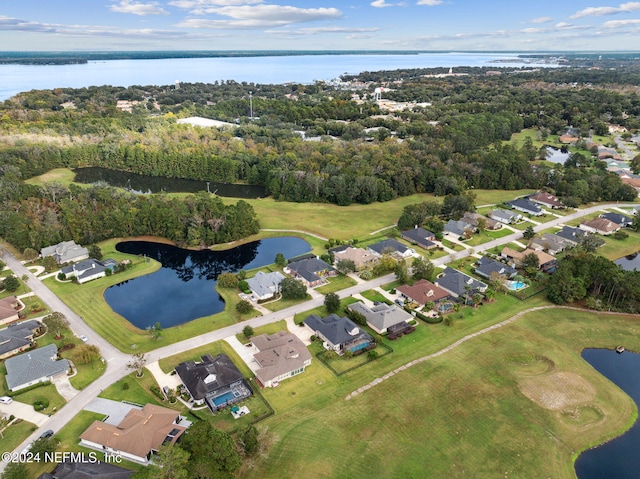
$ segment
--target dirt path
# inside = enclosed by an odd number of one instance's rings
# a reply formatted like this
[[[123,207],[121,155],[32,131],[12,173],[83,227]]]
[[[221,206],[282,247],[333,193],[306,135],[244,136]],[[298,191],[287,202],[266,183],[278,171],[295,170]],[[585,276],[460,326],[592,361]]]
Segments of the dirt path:
[[[358,395],[366,391],[376,385],[410,367],[431,359],[442,355],[450,351],[471,339],[509,324],[515,321],[525,315],[532,312],[547,309],[567,309],[579,311],[589,311],[580,308],[565,306],[558,306],[551,305],[547,306],[541,306],[532,308],[522,311],[511,317],[501,322],[471,334],[467,335],[444,348],[436,352],[414,360],[393,370],[381,377],[377,378],[347,395],[345,399],[349,400]],[[613,314],[618,315],[622,313],[608,312],[597,312],[599,314]]]

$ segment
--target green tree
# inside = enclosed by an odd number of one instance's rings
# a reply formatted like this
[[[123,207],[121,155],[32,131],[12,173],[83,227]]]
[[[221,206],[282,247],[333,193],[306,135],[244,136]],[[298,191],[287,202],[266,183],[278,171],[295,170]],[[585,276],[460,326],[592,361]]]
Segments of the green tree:
[[[103,258],[103,254],[101,249],[98,245],[94,244],[93,244],[88,247],[89,255],[89,257],[97,260],[101,260]]]
[[[101,354],[98,346],[89,344],[81,344],[72,350],[71,356],[75,364],[88,364],[100,358]]]
[[[342,259],[344,260],[339,260],[336,264],[336,268],[339,273],[344,275],[348,275],[348,274],[356,271],[355,261],[347,259]]]
[[[238,288],[239,280],[236,274],[226,272],[218,275],[217,281],[217,285],[222,288]]]
[[[188,463],[188,470],[192,478],[225,479],[230,479],[234,477],[235,471],[241,466],[241,458],[231,437],[228,433],[215,429],[208,421],[200,421],[193,424],[182,438],[181,447],[190,453],[191,458]]]
[[[294,278],[289,277],[282,280],[280,284],[280,291],[283,299],[304,299],[307,294],[307,288],[305,284],[301,281]]]
[[[254,308],[250,302],[246,300],[242,300],[236,304],[236,311],[240,314],[248,314],[252,312]]]
[[[44,317],[42,321],[50,332],[54,333],[56,338],[61,338],[61,332],[69,327],[69,323],[64,314],[59,312],[54,312]]]
[[[28,262],[32,261],[38,258],[38,253],[35,249],[31,248],[26,248],[23,252],[23,258]]]
[[[159,448],[157,453],[153,457],[153,463],[149,468],[152,472],[149,477],[156,479],[186,479],[189,477],[188,466],[190,456],[189,452],[183,449],[179,445],[165,444]]]
[[[430,281],[433,280],[435,270],[434,266],[432,262],[420,256],[413,258],[412,263],[412,276],[415,281],[423,279]]]
[[[539,260],[538,256],[534,253],[527,253],[522,259],[522,264],[523,268],[527,271],[537,271],[539,267]]]
[[[259,434],[257,429],[252,425],[250,425],[242,432],[241,437],[241,442],[243,450],[245,456],[250,456],[254,455],[258,452],[259,448]]]
[[[286,266],[287,262],[285,257],[284,254],[280,253],[277,253],[275,257],[275,259],[274,263],[278,266],[282,267]]]
[[[394,270],[397,262],[398,261],[388,254],[383,254],[377,261],[373,268],[373,274],[377,276]]]
[[[408,278],[408,269],[406,261],[402,260],[397,262],[395,266],[394,271],[397,281],[403,284],[407,282]]]
[[[335,313],[339,310],[340,306],[340,299],[337,293],[333,292],[330,292],[325,295],[324,304],[326,308],[329,313]]]
[[[243,334],[247,339],[253,336],[254,334],[254,330],[250,325],[246,325],[243,329]]]
[[[27,468],[25,463],[21,462],[8,462],[2,474],[2,479],[29,479],[32,477]]]
[[[53,271],[58,268],[58,264],[53,256],[46,256],[43,260],[43,265],[46,271],[49,272]]]
[[[536,234],[532,226],[527,226],[523,233],[523,238],[527,240],[530,240],[534,238]]]
[[[57,441],[52,437],[47,438],[40,438],[34,441],[30,450],[30,451],[35,459],[36,457],[38,461],[44,462],[45,455],[53,453],[56,449],[57,445]]]
[[[146,353],[138,352],[132,355],[132,359],[127,365],[127,369],[132,369],[136,371],[136,377],[143,377],[143,370],[147,362]]]
[[[163,330],[162,326],[159,322],[155,322],[154,325],[149,326],[147,329],[152,338],[158,340],[162,338],[162,330]]]
[[[3,287],[6,291],[10,292],[14,292],[19,288],[20,284],[19,279],[14,276],[11,274],[5,278],[3,282]]]

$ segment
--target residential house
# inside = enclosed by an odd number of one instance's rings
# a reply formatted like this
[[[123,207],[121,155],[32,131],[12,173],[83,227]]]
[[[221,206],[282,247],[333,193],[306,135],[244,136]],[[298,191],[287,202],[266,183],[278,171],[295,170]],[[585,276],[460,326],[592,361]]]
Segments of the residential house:
[[[80,445],[101,451],[107,455],[119,456],[125,459],[144,464],[148,464],[151,456],[159,450],[162,445],[169,444],[175,444],[185,431],[187,422],[178,412],[172,409],[146,403],[141,409],[133,408],[129,411],[119,424],[115,425],[96,420],[80,436]]]
[[[386,239],[374,244],[367,246],[369,250],[378,257],[382,256],[384,254],[389,254],[403,258],[407,258],[412,256],[416,252],[411,248],[409,248],[395,239]]]
[[[136,472],[119,466],[101,461],[70,462],[66,461],[57,464],[53,472],[40,474],[37,479],[129,479]]]
[[[621,229],[621,225],[602,217],[598,217],[591,220],[585,220],[580,223],[579,228],[592,233],[598,233],[602,235],[609,235]]]
[[[539,205],[528,199],[524,198],[520,198],[507,202],[507,203],[511,208],[525,213],[534,216],[543,216],[544,212]]]
[[[253,297],[257,300],[265,300],[273,297],[279,290],[279,285],[285,277],[278,271],[266,273],[259,271],[255,276],[246,280],[249,288],[252,292]]]
[[[500,255],[511,262],[517,267],[521,267],[525,256],[529,254],[535,254],[538,258],[539,265],[538,269],[544,272],[550,273],[554,271],[557,265],[557,259],[549,254],[544,252],[528,248],[521,252],[516,251],[508,247],[504,247]]]
[[[572,246],[576,246],[581,242],[583,238],[589,234],[585,231],[578,228],[573,227],[569,226],[565,226],[560,230],[554,234],[562,238]]]
[[[9,323],[15,321],[19,319],[19,312],[24,308],[24,304],[15,296],[10,296],[0,299],[0,325]]]
[[[513,278],[517,273],[516,269],[506,264],[488,257],[484,256],[478,260],[476,264],[475,273],[485,278],[490,279],[492,274],[495,273],[508,279]]]
[[[435,247],[438,245],[434,242],[435,238],[435,234],[421,227],[415,227],[415,228],[401,232],[401,238],[406,240],[413,244],[416,244],[427,250]]]
[[[196,405],[206,404],[213,412],[249,397],[253,394],[242,374],[227,355],[221,354],[214,357],[208,354],[201,357],[201,362],[186,361],[176,366],[175,370]]]
[[[600,217],[608,220],[620,225],[622,227],[628,227],[632,225],[633,219],[625,215],[619,213],[611,212],[607,212],[607,213],[600,215]]]
[[[472,212],[465,212],[461,219],[472,227],[477,229],[480,222],[484,221],[484,228],[488,230],[497,230],[502,228],[502,224],[498,221],[494,219],[486,217],[478,213]]]
[[[409,301],[414,302],[423,306],[430,302],[437,303],[445,300],[450,299],[450,293],[429,281],[424,279],[422,279],[415,282],[412,286],[408,285],[402,285],[396,288],[396,291]]]
[[[65,275],[66,279],[74,277],[80,285],[89,281],[103,277],[107,275],[107,270],[113,271],[114,267],[119,263],[112,259],[108,259],[104,261],[100,261],[91,258],[63,267],[60,271]]]
[[[637,191],[639,196],[640,196],[640,179],[638,178],[627,175],[625,176],[621,176],[621,182],[625,184],[627,184],[631,186]]]
[[[468,236],[476,232],[477,228],[462,220],[456,220],[450,219],[444,226],[444,230],[445,234],[451,235],[457,237],[463,237]]]
[[[334,251],[334,258],[336,263],[342,260],[348,260],[353,261],[357,272],[373,266],[378,257],[377,255],[370,251],[360,248],[359,248],[349,246],[338,251]]]
[[[357,302],[349,305],[348,309],[362,315],[365,319],[368,326],[379,334],[384,334],[391,328],[392,330],[409,326],[408,323],[414,319],[412,315],[396,305],[389,305],[385,303],[380,303],[371,307],[367,306],[362,302]]]
[[[303,282],[308,287],[312,288],[326,282],[325,278],[331,276],[337,275],[337,270],[330,265],[315,256],[306,258],[290,260],[289,264],[284,268],[284,272]]]
[[[34,335],[41,325],[37,320],[29,320],[18,323],[14,323],[5,328],[0,330],[0,359],[4,359],[22,352],[32,346]]]
[[[558,235],[550,233],[544,233],[541,237],[537,237],[531,240],[530,247],[534,250],[547,252],[552,255],[555,255],[561,252],[567,247],[573,246],[572,242]]]
[[[252,338],[252,344],[258,351],[253,356],[258,366],[254,371],[256,378],[263,387],[276,387],[280,382],[303,372],[311,363],[311,355],[303,342],[294,334],[285,331],[281,331],[271,335],[263,334]]]
[[[58,348],[54,343],[10,358],[5,361],[5,365],[7,372],[6,379],[9,390],[16,391],[41,382],[51,381],[55,377],[67,373],[70,367],[67,359],[57,359]]]
[[[571,135],[572,134],[566,133],[560,136],[559,137],[559,141],[564,144],[575,144],[579,139],[579,137]]]
[[[457,298],[463,298],[470,299],[472,295],[479,293],[483,293],[487,290],[488,286],[484,283],[473,278],[457,270],[447,267],[443,273],[439,274],[435,282],[435,284],[451,293],[451,295]]]
[[[332,314],[323,318],[317,315],[313,314],[307,317],[303,322],[315,335],[323,340],[325,349],[336,351],[339,354],[344,354],[346,351],[355,352],[368,347],[374,342],[373,337],[364,331],[348,318]]]
[[[516,223],[523,220],[523,216],[520,214],[512,211],[501,209],[496,209],[489,212],[488,216],[492,219],[500,222],[506,224],[511,224]]]
[[[529,196],[528,199],[536,203],[549,208],[554,209],[559,209],[564,208],[564,205],[559,201],[557,197],[547,192],[539,192]]]
[[[70,241],[64,241],[54,245],[42,248],[40,254],[42,258],[49,256],[53,256],[58,264],[62,264],[70,262],[74,262],[83,260],[89,258],[89,253],[88,249],[77,244],[72,240]]]
[[[610,148],[599,145],[598,148],[598,158],[599,160],[603,160],[609,158],[617,159],[621,159],[620,155],[619,155],[615,149],[616,148]]]

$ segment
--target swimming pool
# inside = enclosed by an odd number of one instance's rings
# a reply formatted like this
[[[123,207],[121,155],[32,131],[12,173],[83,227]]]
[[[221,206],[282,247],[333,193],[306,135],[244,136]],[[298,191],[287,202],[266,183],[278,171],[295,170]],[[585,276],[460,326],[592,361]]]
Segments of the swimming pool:
[[[213,403],[218,407],[230,401],[234,400],[236,396],[233,394],[234,393],[230,391],[220,396],[213,398]]]
[[[511,291],[517,291],[523,289],[527,287],[527,284],[521,281],[509,281],[507,285],[507,288]]]

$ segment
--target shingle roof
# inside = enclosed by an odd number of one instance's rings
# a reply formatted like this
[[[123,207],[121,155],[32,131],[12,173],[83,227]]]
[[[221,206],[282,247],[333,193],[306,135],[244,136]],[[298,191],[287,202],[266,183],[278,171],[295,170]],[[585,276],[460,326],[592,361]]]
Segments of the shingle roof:
[[[444,226],[444,231],[449,232],[455,235],[460,236],[464,235],[466,230],[473,230],[474,228],[466,222],[461,220],[456,220],[450,219]]]
[[[324,318],[314,314],[305,318],[304,323],[314,331],[318,331],[323,336],[333,345],[337,345],[349,342],[359,337],[365,337],[372,338],[369,334],[365,332],[349,319],[345,317],[340,317],[335,314],[332,314]]]
[[[558,198],[554,196],[547,192],[539,192],[535,194],[530,196],[529,195],[529,199],[535,202],[538,202],[543,204],[550,205],[558,207],[562,206],[562,203],[558,199]]]
[[[202,356],[200,364],[193,361],[186,361],[178,365],[175,369],[180,378],[195,400],[202,400],[209,394],[221,388],[228,386],[236,381],[243,379],[242,374],[226,354],[220,354],[214,358],[210,355]]]
[[[507,204],[515,208],[519,208],[530,212],[537,213],[543,212],[540,206],[530,200],[523,198],[518,199],[507,202]]]
[[[427,246],[436,245],[431,240],[435,238],[435,234],[421,227],[414,228],[401,232],[402,237],[419,244],[429,245]]]
[[[312,257],[298,261],[290,262],[287,266],[288,269],[295,272],[310,283],[321,279],[317,273],[324,271],[334,271],[335,269],[327,263],[316,257]]]
[[[511,211],[502,209],[495,209],[497,210],[492,210],[489,214],[491,217],[496,218],[500,218],[509,221],[513,221],[518,215],[518,213],[515,213]]]
[[[311,359],[311,355],[302,341],[295,335],[285,331],[281,331],[271,335],[262,334],[253,338],[252,342],[259,352],[253,355],[260,368],[255,371],[256,377],[264,384],[287,373],[304,367],[305,363]]]
[[[14,306],[18,301],[15,296],[11,296],[0,299],[0,320],[12,317],[19,313]]]
[[[386,239],[374,244],[369,246],[369,250],[370,249],[381,255],[390,252],[397,252],[403,255],[409,248],[401,243],[394,239]]]
[[[630,224],[633,220],[629,217],[625,215],[619,213],[611,212],[607,212],[609,213],[602,214],[601,217],[623,226]]]
[[[104,273],[107,269],[102,262],[92,258],[90,258],[65,267],[61,269],[61,272],[68,275],[73,273],[80,282],[85,278],[99,274]]]
[[[473,294],[479,291],[486,290],[487,286],[485,283],[478,281],[463,273],[457,270],[447,267],[442,274],[442,275],[437,278],[436,284],[456,295],[463,296],[467,294],[467,286],[468,288],[468,293]]]
[[[574,244],[579,243],[583,237],[587,235],[588,233],[584,231],[574,227],[568,226],[564,226],[563,229],[555,233],[555,235],[570,241]]]
[[[57,348],[55,344],[51,344],[19,355],[6,360],[5,365],[7,372],[6,379],[8,386],[11,390],[27,383],[66,372],[69,368],[69,362],[65,359],[56,360]]]
[[[402,294],[416,302],[423,305],[430,301],[436,301],[451,296],[449,292],[430,282],[427,280],[423,279],[414,283],[414,286],[402,285],[396,288]]]
[[[412,315],[394,305],[390,305],[383,303],[373,306],[371,309],[362,302],[357,302],[349,305],[348,308],[363,315],[368,323],[378,331],[384,331],[390,327],[413,319]]]
[[[582,225],[592,228],[598,231],[609,233],[617,230],[620,228],[620,224],[611,221],[607,219],[602,217],[598,217],[591,220],[586,220],[581,222],[581,226]]]
[[[284,278],[284,277],[279,271],[267,273],[260,271],[253,277],[246,280],[250,289],[257,295],[261,297],[265,295],[272,294]]]
[[[12,324],[0,331],[0,356],[11,352],[23,347],[31,344],[31,338],[36,330],[40,327],[40,323],[34,320],[30,320]]]
[[[46,247],[41,249],[41,255],[43,258],[47,256],[54,256],[54,257],[58,263],[66,263],[80,257],[88,255],[88,249],[77,244],[72,240],[70,241],[64,241],[52,246]]]
[[[504,275],[508,278],[510,278],[517,274],[517,270],[514,268],[501,262],[485,256],[478,260],[477,265],[475,272],[480,275],[487,278],[494,272],[500,275]]]

